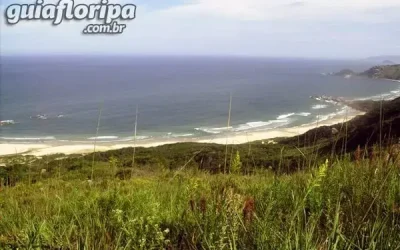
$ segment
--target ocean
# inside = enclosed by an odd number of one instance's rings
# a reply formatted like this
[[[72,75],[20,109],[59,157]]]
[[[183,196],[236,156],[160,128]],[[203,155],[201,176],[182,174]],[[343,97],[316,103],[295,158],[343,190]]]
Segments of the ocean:
[[[97,140],[104,141],[133,141],[136,107],[138,107],[137,139],[193,138],[228,133],[271,129],[295,126],[329,118],[334,114],[343,111],[343,106],[316,100],[309,97],[324,95],[344,98],[349,100],[367,98],[391,98],[400,95],[400,84],[396,82],[358,77],[346,78],[328,74],[346,68],[356,71],[363,71],[374,65],[367,61],[345,61],[298,59],[219,57],[166,57],[90,56],[47,56],[7,57],[3,56],[1,60],[0,111],[0,120],[13,120],[12,124],[8,124],[0,127],[0,142],[14,142],[62,141],[87,142],[95,140],[99,114],[101,109],[100,125]],[[231,128],[227,128],[227,124],[230,94],[232,95]]]

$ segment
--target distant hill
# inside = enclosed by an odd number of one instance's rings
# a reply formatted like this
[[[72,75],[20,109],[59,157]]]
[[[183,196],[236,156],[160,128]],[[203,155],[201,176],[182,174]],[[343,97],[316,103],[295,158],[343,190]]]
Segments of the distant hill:
[[[383,55],[381,56],[375,56],[366,58],[366,60],[371,61],[378,63],[380,63],[384,62],[383,64],[388,64],[390,63],[384,63],[386,62],[384,61],[391,62],[390,64],[391,64],[400,63],[400,55]]]
[[[382,78],[387,79],[400,80],[400,64],[396,64],[398,65],[389,65],[377,66],[373,67],[366,71],[360,74],[360,75],[365,76],[372,78]]]
[[[344,77],[357,75],[360,76],[365,76],[370,78],[389,79],[396,80],[400,80],[400,64],[396,64],[392,65],[385,65],[375,66],[361,73],[357,73],[349,69],[345,69],[333,74],[333,75],[340,76],[344,76]]]

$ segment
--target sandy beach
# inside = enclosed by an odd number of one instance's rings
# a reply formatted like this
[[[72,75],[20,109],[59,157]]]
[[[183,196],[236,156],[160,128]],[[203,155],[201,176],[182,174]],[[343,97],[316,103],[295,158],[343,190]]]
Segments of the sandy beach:
[[[157,140],[156,139],[140,140],[136,142],[136,147],[154,147],[162,145],[184,142],[212,143],[221,144],[241,144],[255,141],[264,140],[280,137],[290,137],[302,134],[311,129],[321,126],[327,126],[344,122],[364,113],[359,111],[351,110],[347,116],[343,115],[337,115],[327,120],[315,122],[294,127],[272,129],[264,131],[240,132],[222,135],[202,137],[200,138],[180,138]],[[50,143],[0,143],[0,156],[20,154],[25,155],[41,156],[61,153],[64,154],[79,154],[92,153],[94,150],[94,143],[79,143],[76,144],[72,143],[52,142]],[[133,142],[126,143],[109,142],[100,142],[96,144],[96,152],[112,150],[135,146]]]

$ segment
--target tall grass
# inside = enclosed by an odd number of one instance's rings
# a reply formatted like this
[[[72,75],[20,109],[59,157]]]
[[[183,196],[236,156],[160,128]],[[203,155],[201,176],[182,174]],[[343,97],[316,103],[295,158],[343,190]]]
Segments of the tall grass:
[[[11,188],[0,190],[0,249],[32,248],[95,249],[397,249],[400,245],[400,167],[397,155],[385,161],[360,157],[355,163],[347,157],[323,164],[317,168],[290,174],[276,174],[267,170],[261,170],[252,175],[223,174],[213,175],[189,169],[178,173],[167,170],[152,172],[136,168],[135,178],[128,180],[114,179],[114,172],[107,166],[95,166],[94,171],[97,178],[92,183],[72,178],[65,180],[57,178],[48,178],[29,186],[22,182]]]
[[[231,117],[232,103],[232,93],[230,93],[229,106],[228,114],[227,125],[227,131],[229,130],[231,121]],[[223,173],[226,173],[227,169],[227,162],[228,146],[228,135],[226,139],[225,150],[225,157],[224,168]]]
[[[92,169],[90,177],[91,175],[91,180],[93,180],[94,176],[94,167],[95,161],[96,149],[97,141],[99,134],[100,124],[102,113],[103,107],[103,103],[101,103],[99,109],[99,113],[97,121],[96,132],[96,134],[94,140],[93,148],[92,163]]]
[[[138,106],[136,106],[135,120],[134,127],[134,142],[132,156],[132,166],[131,164],[132,170],[133,170],[135,165],[135,161],[136,147],[137,132],[138,118]],[[131,177],[133,177],[133,171],[131,172]]]

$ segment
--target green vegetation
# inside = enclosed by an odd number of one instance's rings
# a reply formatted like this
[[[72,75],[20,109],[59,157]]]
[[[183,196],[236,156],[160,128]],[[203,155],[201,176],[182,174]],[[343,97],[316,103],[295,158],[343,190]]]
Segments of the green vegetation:
[[[340,76],[348,76],[346,75],[355,76],[353,75],[365,76],[371,78],[385,79],[400,80],[400,64],[393,64],[393,62],[389,61],[384,61],[383,64],[391,64],[389,65],[385,65],[375,66],[361,73],[357,73],[349,69],[344,69],[338,72],[334,73],[333,74],[333,75]]]
[[[0,193],[0,249],[28,248],[75,249],[395,249],[400,243],[400,159],[391,148],[384,152],[366,156],[358,149],[350,161],[349,156],[335,159],[291,174],[259,168],[250,174],[211,174],[197,169],[187,164],[185,168],[171,170],[160,165],[136,167],[126,173],[134,177],[120,178],[120,170],[125,168],[114,155],[106,161],[97,161],[94,167],[94,180],[84,180],[91,172],[91,165],[85,163],[82,168],[72,165],[65,158],[63,166],[52,166],[42,162],[43,170],[35,167],[35,160],[26,158],[14,159],[14,174],[19,173],[19,180],[14,187],[3,187]],[[238,150],[230,166],[238,173],[242,165],[241,156]]]
[[[387,79],[400,80],[400,65],[398,64],[396,65],[392,65],[376,66],[360,74],[360,75],[364,75],[369,77],[372,78],[382,78]]]

